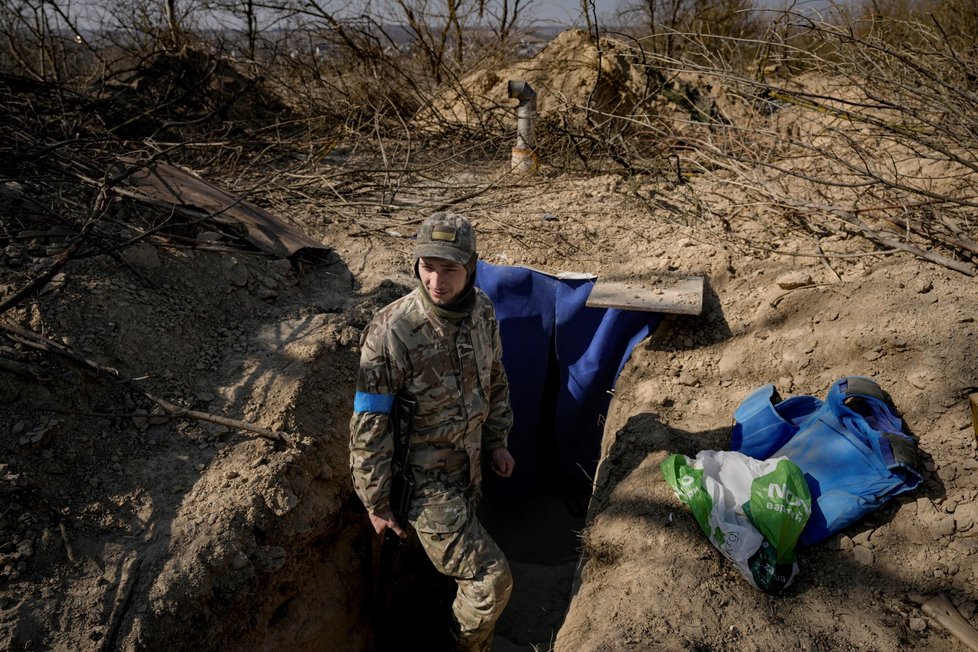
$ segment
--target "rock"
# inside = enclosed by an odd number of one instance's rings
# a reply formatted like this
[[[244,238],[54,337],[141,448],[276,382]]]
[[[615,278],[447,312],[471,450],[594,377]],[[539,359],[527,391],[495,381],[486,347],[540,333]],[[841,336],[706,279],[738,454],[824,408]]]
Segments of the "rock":
[[[919,294],[925,294],[933,290],[933,285],[931,281],[925,278],[918,278],[911,282],[910,287],[913,291]]]
[[[779,276],[776,280],[777,285],[782,289],[789,290],[809,286],[813,284],[812,276],[806,272],[796,270],[785,273]]]
[[[839,549],[843,551],[849,551],[853,550],[855,544],[851,538],[847,536],[843,535],[839,540]]]
[[[869,361],[873,361],[877,360],[883,356],[883,352],[881,347],[876,347],[875,349],[869,350],[863,352],[862,356],[865,360]]]
[[[872,530],[866,530],[852,537],[852,541],[855,545],[872,546],[869,542],[872,534]]]
[[[268,267],[282,277],[287,277],[293,274],[292,263],[286,259],[276,259],[268,263]]]
[[[919,617],[912,617],[909,622],[909,626],[911,630],[918,633],[923,632],[927,629],[926,621]]]
[[[66,281],[66,275],[62,272],[53,276],[49,282],[42,287],[39,294],[44,295],[61,289],[64,285]]]
[[[263,572],[272,572],[281,568],[285,563],[287,554],[285,550],[278,546],[269,546],[260,552],[257,560],[257,564]]]
[[[907,377],[908,382],[916,388],[919,389],[928,389],[935,377],[935,374],[930,370],[925,368],[912,371]]]
[[[267,301],[271,301],[277,298],[279,294],[277,289],[263,284],[256,289],[255,294],[260,300]]]
[[[947,536],[953,534],[956,529],[955,518],[945,515],[935,519],[932,526],[932,530],[937,537]]]
[[[299,502],[297,497],[290,491],[279,488],[276,488],[264,496],[265,501],[270,510],[278,516],[283,516],[294,508]]]
[[[249,564],[248,558],[242,551],[238,551],[231,560],[231,564],[234,569],[239,570],[243,568]]]
[[[20,559],[28,559],[33,556],[34,550],[33,539],[24,539],[17,544],[16,550],[17,558]]]
[[[872,566],[874,563],[874,554],[872,550],[864,546],[857,545],[853,549],[853,558],[859,563],[866,566]]]
[[[973,504],[968,506],[968,509],[963,509],[959,510],[955,517],[956,528],[958,532],[967,532],[974,527],[974,521],[975,505]]]
[[[141,241],[123,250],[120,255],[126,262],[136,267],[148,269],[160,268],[161,262],[157,249],[151,244],[145,241]]]
[[[224,240],[224,235],[221,233],[213,231],[201,231],[197,236],[197,240],[203,242],[219,242]]]
[[[952,534],[953,534],[956,528],[954,517],[948,515],[937,509],[929,499],[925,497],[921,497],[916,501],[917,509],[917,518],[928,533],[929,532],[935,539]]]
[[[251,277],[250,272],[242,265],[236,263],[229,271],[227,276],[230,283],[236,287],[245,287]]]
[[[133,423],[137,428],[146,429],[149,424],[148,411],[144,409],[140,408],[133,411],[132,419]]]
[[[723,352],[717,364],[717,370],[722,379],[731,379],[744,364],[743,351],[728,346]]]
[[[685,370],[680,373],[678,380],[681,385],[689,387],[693,387],[699,385],[699,380],[691,373]]]

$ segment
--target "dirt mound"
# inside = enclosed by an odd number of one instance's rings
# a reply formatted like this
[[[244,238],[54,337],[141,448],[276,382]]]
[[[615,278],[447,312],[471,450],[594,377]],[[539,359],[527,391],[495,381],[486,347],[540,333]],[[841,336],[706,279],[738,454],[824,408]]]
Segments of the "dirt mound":
[[[462,78],[435,98],[428,109],[419,113],[418,124],[432,126],[455,124],[511,129],[514,123],[511,117],[516,101],[508,98],[508,80],[525,80],[537,93],[537,111],[541,122],[555,121],[559,124],[568,119],[580,127],[588,118],[599,125],[617,117],[623,120],[613,121],[617,130],[629,131],[647,124],[648,120],[679,118],[686,121],[716,114],[717,109],[709,85],[698,85],[703,81],[694,75],[670,75],[644,59],[641,52],[614,38],[602,37],[597,44],[583,30],[568,30],[558,35],[531,59],[519,62],[502,69],[478,70]]]
[[[288,117],[289,107],[260,76],[251,73],[232,59],[209,52],[202,47],[187,45],[176,51],[158,51],[142,67],[110,79],[99,90],[96,108],[107,127],[121,137],[135,139],[163,133],[170,137],[187,137],[193,133],[208,133],[223,126],[232,135]]]

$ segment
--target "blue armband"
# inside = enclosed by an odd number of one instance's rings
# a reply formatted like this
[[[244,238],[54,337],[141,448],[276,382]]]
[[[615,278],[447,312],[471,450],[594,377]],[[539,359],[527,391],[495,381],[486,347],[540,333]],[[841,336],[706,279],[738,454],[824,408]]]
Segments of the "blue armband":
[[[357,391],[355,395],[354,404],[354,413],[360,413],[371,412],[388,414],[391,412],[395,399],[395,395],[389,394],[377,394]]]

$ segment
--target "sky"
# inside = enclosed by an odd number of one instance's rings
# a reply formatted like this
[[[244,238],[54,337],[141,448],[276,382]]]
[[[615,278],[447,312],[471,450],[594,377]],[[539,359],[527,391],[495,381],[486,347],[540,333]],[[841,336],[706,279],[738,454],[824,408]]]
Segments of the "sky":
[[[547,22],[553,22],[570,25],[581,22],[581,0],[529,0],[529,6],[537,19]],[[824,10],[828,5],[832,4],[832,0],[755,0],[754,4],[759,7],[782,8],[787,4],[792,6],[797,10]],[[609,19],[616,13],[620,5],[630,0],[595,0],[598,18]],[[842,3],[846,0],[835,0]],[[635,4],[634,0],[630,4]]]
[[[521,0],[525,8],[521,23],[525,26],[529,25],[531,20],[537,23],[555,23],[562,26],[584,26],[585,22],[582,17],[582,0]],[[75,0],[71,5],[72,13],[83,27],[87,27],[88,18],[103,18],[104,8],[96,9],[105,4],[102,0]],[[595,4],[599,24],[603,23],[614,24],[617,13],[621,6],[627,4],[635,5],[648,0],[592,0]],[[835,2],[844,2],[848,0],[754,0],[756,6],[763,7],[782,8],[788,3],[796,9],[822,7]],[[346,10],[363,11],[362,7],[368,7],[378,0],[326,0],[322,3],[342,17]],[[177,6],[194,4],[193,0],[177,0]],[[59,18],[52,14],[51,19],[57,24]]]
[[[530,6],[538,19],[550,22],[557,22],[563,24],[573,24],[579,19],[582,11],[581,6],[581,0],[531,0]],[[614,12],[621,0],[596,0],[596,6],[599,17],[605,14]]]

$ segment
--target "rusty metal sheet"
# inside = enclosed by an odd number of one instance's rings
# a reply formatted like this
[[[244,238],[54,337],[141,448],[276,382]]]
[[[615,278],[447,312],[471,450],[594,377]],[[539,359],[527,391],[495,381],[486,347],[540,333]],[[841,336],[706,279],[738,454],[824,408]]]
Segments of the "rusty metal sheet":
[[[302,249],[328,250],[328,247],[270,212],[243,199],[181,168],[165,163],[154,163],[139,168],[127,177],[126,182],[129,188],[150,199],[183,208],[195,208],[223,221],[230,220],[241,223],[245,227],[246,239],[261,250],[283,257],[290,257]],[[126,158],[120,159],[126,166],[139,166],[141,162]]]

